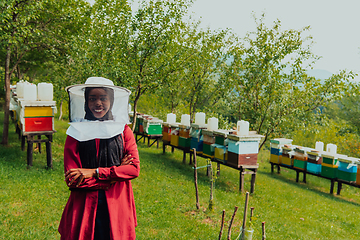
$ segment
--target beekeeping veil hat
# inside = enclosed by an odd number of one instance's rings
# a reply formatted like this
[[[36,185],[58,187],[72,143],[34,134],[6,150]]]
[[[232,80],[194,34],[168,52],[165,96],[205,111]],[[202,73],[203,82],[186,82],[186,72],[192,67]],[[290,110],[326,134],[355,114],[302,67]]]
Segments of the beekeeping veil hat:
[[[73,85],[65,88],[69,95],[69,112],[70,126],[66,133],[72,137],[79,141],[85,141],[97,138],[102,139],[110,138],[122,133],[127,123],[129,123],[129,96],[131,92],[128,89],[120,87],[114,85],[112,81],[108,79],[100,77],[91,77],[86,80],[85,84]],[[95,118],[88,117],[89,111],[87,106],[85,96],[90,88],[100,88],[105,89],[109,96],[111,103],[106,118],[99,120]]]

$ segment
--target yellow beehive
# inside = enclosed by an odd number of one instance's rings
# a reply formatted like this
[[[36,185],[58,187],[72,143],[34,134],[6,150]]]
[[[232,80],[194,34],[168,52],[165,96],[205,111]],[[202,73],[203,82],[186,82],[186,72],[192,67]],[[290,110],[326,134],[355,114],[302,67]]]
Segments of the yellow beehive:
[[[218,159],[227,161],[228,155],[227,150],[226,152],[226,147],[223,148],[215,147],[214,156],[217,160]]]
[[[50,106],[26,106],[24,109],[24,117],[49,117],[53,116],[53,108]]]
[[[278,164],[281,164],[282,160],[281,162],[282,158],[282,155],[280,155],[270,154],[270,162]]]
[[[171,134],[171,139],[170,144],[177,147],[179,144],[179,136],[177,135]]]

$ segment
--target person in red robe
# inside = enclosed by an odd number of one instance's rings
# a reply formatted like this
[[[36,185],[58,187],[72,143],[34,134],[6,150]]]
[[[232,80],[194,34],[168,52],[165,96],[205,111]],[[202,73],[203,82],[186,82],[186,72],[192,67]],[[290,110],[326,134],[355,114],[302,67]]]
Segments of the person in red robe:
[[[110,135],[106,139],[102,133],[99,138],[95,130],[85,137],[78,131],[73,131],[69,128],[64,150],[64,162],[65,180],[71,192],[60,222],[59,229],[61,239],[72,240],[87,239],[91,240],[106,239],[119,239],[130,240],[136,238],[135,231],[137,223],[134,197],[130,180],[139,176],[140,164],[136,141],[130,128],[125,123],[123,129],[119,130],[110,129],[106,134]],[[114,102],[114,92],[119,90],[114,87],[102,78],[91,78],[91,87],[86,86],[88,81],[85,84],[84,92],[85,104],[85,125],[80,125],[82,130],[96,126],[103,126],[107,124],[114,124],[112,110]],[[104,87],[104,81],[110,86]]]

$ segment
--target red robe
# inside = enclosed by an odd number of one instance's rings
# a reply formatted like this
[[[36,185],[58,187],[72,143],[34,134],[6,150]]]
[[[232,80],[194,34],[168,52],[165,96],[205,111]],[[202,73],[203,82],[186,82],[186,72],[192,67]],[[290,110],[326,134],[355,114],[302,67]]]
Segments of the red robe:
[[[85,239],[93,240],[94,236],[95,219],[98,200],[98,191],[95,189],[103,189],[105,190],[109,212],[110,224],[110,235],[111,239],[119,240],[121,239],[126,240],[135,239],[135,229],[137,223],[134,198],[130,180],[138,177],[140,169],[140,162],[136,142],[130,127],[126,126],[123,133],[124,154],[130,154],[134,158],[131,165],[118,166],[114,166],[107,168],[99,168],[99,179],[93,178],[85,179],[78,188],[85,189],[92,189],[96,191],[71,191],[70,196],[63,212],[62,218],[58,229],[62,239],[67,240],[80,240]],[[78,141],[68,135],[66,141],[64,151],[64,169],[66,173],[70,169],[82,167],[78,149]],[[76,188],[76,181],[69,187]],[[110,182],[116,180],[112,185]]]

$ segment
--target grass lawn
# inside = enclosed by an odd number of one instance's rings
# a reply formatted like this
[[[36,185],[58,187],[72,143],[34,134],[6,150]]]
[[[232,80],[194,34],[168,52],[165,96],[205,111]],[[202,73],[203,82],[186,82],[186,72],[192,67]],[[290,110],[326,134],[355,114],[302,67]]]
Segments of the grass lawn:
[[[225,225],[222,239],[227,239],[228,224],[235,206],[239,207],[232,228],[232,239],[237,239],[242,221],[245,198],[245,193],[238,193],[239,173],[232,169],[222,166],[220,175],[215,181],[214,210],[208,211],[210,184],[205,168],[199,170],[200,211],[196,210],[192,166],[182,163],[182,152],[176,150],[172,154],[169,148],[166,154],[162,154],[162,149],[155,146],[148,148],[144,143],[139,143],[141,170],[139,178],[132,181],[138,217],[137,239],[218,239],[221,221],[222,210],[226,210]],[[253,220],[254,232],[253,239],[261,239],[261,222],[266,221],[266,235],[268,239],[360,239],[360,189],[344,185],[341,196],[329,195],[330,181],[312,176],[307,176],[307,184],[295,182],[296,172],[283,168],[280,174],[271,174],[267,150],[260,152],[260,167],[257,174],[255,192],[250,196],[249,207],[255,207]],[[21,152],[20,141],[15,133],[14,124],[11,124],[9,135],[9,147],[0,146],[0,239],[60,239],[57,229],[62,212],[70,193],[63,179],[63,147],[66,136],[67,122],[56,121],[53,148],[53,169],[45,170],[46,162],[45,145],[42,155],[35,151],[32,168],[28,169],[26,163],[26,151]],[[250,176],[245,176],[245,190],[250,190]],[[206,159],[198,158],[199,166],[206,166]],[[2,127],[3,113],[0,113],[0,123]],[[213,170],[217,165],[213,164]]]

